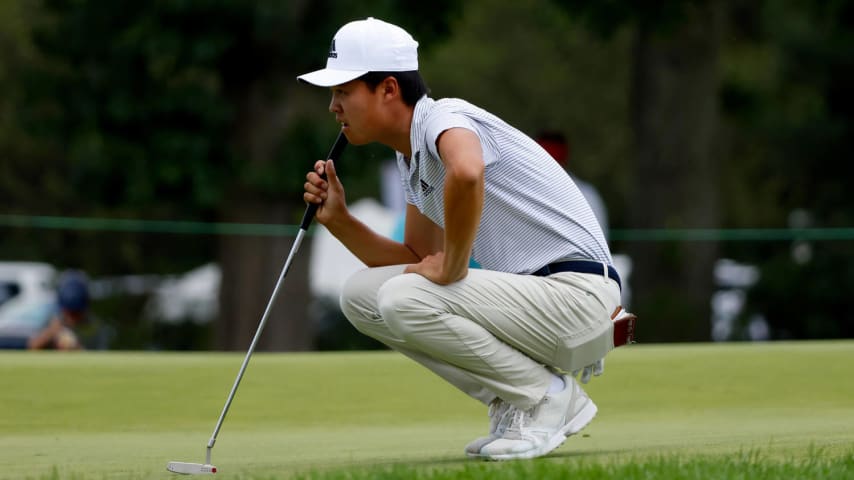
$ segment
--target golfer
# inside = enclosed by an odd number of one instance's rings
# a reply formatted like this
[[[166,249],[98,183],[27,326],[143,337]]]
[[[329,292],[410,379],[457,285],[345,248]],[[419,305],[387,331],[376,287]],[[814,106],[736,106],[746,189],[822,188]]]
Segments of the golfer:
[[[369,267],[347,279],[340,299],[343,312],[356,329],[415,360],[473,398],[489,406],[489,434],[465,446],[466,455],[491,459],[531,458],[547,454],[590,422],[598,410],[571,372],[601,370],[603,357],[615,346],[613,320],[629,314],[619,307],[620,281],[602,231],[588,203],[565,171],[532,139],[486,111],[459,99],[432,100],[418,71],[417,42],[400,27],[372,18],[345,24],[333,37],[325,68],[297,77],[304,82],[332,89],[329,107],[350,143],[360,145],[378,142],[394,149],[407,204],[404,238],[402,244],[379,235],[348,213],[344,189],[332,160],[320,160],[306,178],[304,200],[318,205],[316,219]],[[469,269],[470,256],[483,268]]]

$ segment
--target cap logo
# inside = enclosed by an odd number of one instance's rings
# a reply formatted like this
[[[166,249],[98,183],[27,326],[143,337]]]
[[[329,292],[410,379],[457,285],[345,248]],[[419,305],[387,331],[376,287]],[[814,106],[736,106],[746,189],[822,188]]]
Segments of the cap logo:
[[[331,43],[330,50],[328,54],[328,58],[337,58],[338,56],[336,50],[335,43],[335,39],[333,38]]]

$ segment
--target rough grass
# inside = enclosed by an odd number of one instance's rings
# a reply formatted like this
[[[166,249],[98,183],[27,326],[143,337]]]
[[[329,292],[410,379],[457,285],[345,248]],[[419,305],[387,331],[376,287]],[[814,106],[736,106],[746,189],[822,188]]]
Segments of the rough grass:
[[[405,358],[391,352],[262,354],[254,356],[212,454],[219,478],[264,479],[294,478],[321,479],[621,478],[729,479],[780,478],[854,478],[854,341],[752,344],[652,345],[617,349],[608,358],[605,375],[585,387],[600,409],[595,422],[548,457],[532,461],[489,463],[466,460],[461,446],[486,428],[485,409]],[[242,354],[90,353],[0,352],[0,478],[66,479],[171,478],[164,465],[171,460],[203,462],[207,442],[242,358]]]
[[[783,460],[767,458],[757,451],[737,453],[729,456],[684,456],[673,454],[635,460],[600,462],[580,459],[576,462],[559,464],[542,460],[510,462],[501,464],[470,463],[458,468],[447,468],[400,465],[301,474],[296,478],[310,480],[391,480],[400,479],[423,480],[450,480],[473,479],[508,480],[539,479],[632,480],[664,479],[673,480],[784,480],[801,479],[850,480],[854,474],[854,454],[832,459],[821,457],[820,452],[815,452],[817,456],[809,459]]]

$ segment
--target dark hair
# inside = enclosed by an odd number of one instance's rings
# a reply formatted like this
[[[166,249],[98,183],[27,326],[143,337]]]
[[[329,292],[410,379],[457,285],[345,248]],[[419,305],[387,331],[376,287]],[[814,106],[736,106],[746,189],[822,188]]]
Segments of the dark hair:
[[[545,141],[554,142],[560,144],[568,144],[567,140],[565,136],[562,132],[555,130],[543,130],[536,135],[535,140],[539,142]]]
[[[403,71],[401,72],[369,72],[356,79],[365,82],[367,86],[373,90],[385,79],[390,76],[395,78],[400,86],[402,99],[406,105],[414,106],[422,96],[429,94],[429,89],[418,71]]]

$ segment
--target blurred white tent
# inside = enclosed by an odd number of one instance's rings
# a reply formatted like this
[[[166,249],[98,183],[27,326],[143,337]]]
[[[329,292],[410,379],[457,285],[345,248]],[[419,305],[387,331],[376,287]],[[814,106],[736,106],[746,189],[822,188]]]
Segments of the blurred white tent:
[[[310,290],[316,296],[337,302],[344,283],[348,277],[357,271],[367,267],[351,253],[324,227],[318,224],[312,238],[309,272]],[[364,198],[348,206],[352,215],[370,227],[378,233],[390,237],[398,220],[398,214],[393,210],[387,208],[374,199]]]
[[[216,263],[208,263],[179,276],[168,277],[158,284],[153,293],[152,297],[145,307],[147,316],[166,323],[178,323],[189,320],[197,324],[204,324],[215,318],[218,313],[218,296],[221,279],[221,269]]]

